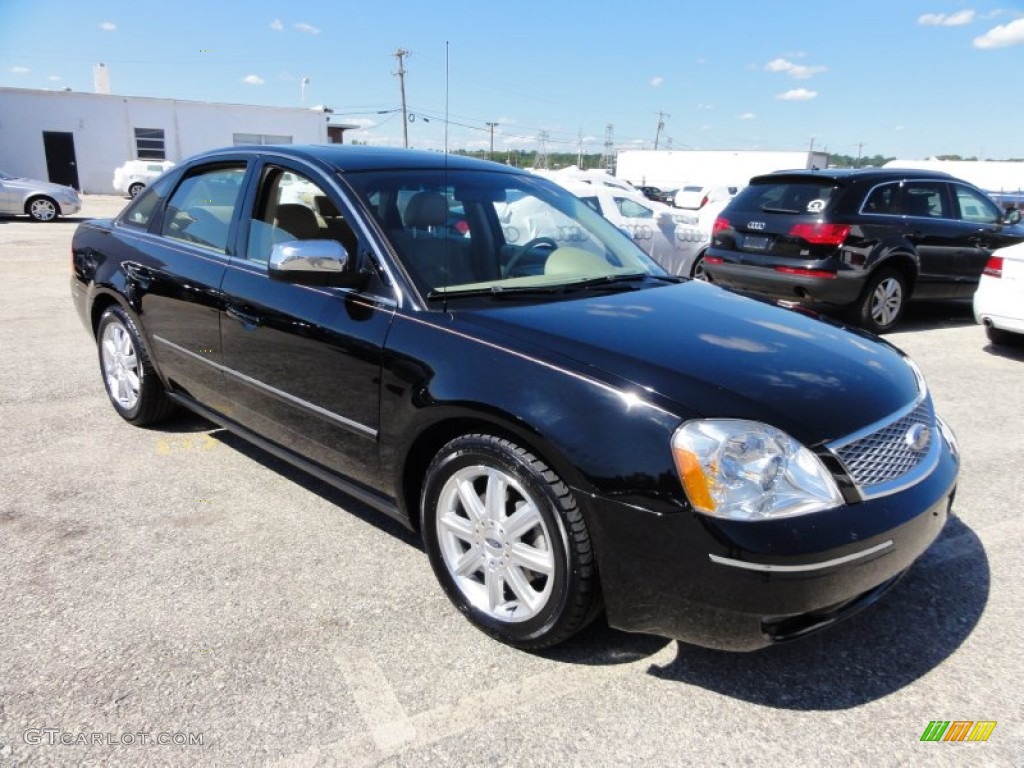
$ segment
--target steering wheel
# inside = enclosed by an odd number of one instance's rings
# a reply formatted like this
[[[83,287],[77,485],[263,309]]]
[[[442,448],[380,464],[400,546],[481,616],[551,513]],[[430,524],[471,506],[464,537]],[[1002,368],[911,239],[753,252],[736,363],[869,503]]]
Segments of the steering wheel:
[[[554,239],[544,236],[540,236],[532,239],[518,248],[509,259],[504,268],[503,275],[506,277],[511,276],[515,268],[527,253],[542,245],[554,250],[560,246]]]

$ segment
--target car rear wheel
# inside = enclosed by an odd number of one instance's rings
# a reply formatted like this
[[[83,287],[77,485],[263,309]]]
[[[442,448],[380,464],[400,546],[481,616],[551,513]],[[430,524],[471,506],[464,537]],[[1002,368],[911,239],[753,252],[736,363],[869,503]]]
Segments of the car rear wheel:
[[[459,437],[443,447],[428,467],[421,505],[421,529],[432,568],[449,598],[475,625],[498,640],[519,648],[538,649],[562,642],[588,624],[599,611],[600,603],[596,566],[587,527],[571,491],[549,466],[525,449],[494,435],[475,434]]]
[[[869,281],[862,295],[858,308],[858,319],[860,326],[875,333],[885,333],[893,328],[903,313],[907,299],[907,282],[905,276],[896,269],[882,268],[875,273]]]
[[[118,414],[128,422],[140,426],[155,423],[168,415],[173,407],[167,397],[162,383],[154,371],[135,324],[125,311],[117,306],[112,306],[103,313],[97,331],[99,361],[105,387],[111,402]]]
[[[705,253],[700,253],[697,258],[691,270],[691,277],[694,279],[706,282],[711,282],[711,279],[705,268],[704,259]]]
[[[145,185],[138,183],[134,183],[128,188],[129,195],[133,198],[137,197],[142,191],[145,187]]]
[[[55,220],[59,214],[59,209],[55,201],[46,197],[35,197],[28,201],[26,205],[26,212],[34,221],[46,222]]]

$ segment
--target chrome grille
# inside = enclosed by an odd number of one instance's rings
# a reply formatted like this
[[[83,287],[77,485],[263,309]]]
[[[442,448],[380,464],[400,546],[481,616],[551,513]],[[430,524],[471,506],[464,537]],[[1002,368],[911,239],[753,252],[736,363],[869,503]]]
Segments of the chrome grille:
[[[930,399],[925,399],[909,414],[833,450],[842,461],[850,475],[863,490],[868,491],[873,487],[899,478],[912,470],[930,454],[932,445],[937,438],[935,422]],[[924,445],[914,448],[907,439],[908,433],[915,424],[924,424],[932,431]]]

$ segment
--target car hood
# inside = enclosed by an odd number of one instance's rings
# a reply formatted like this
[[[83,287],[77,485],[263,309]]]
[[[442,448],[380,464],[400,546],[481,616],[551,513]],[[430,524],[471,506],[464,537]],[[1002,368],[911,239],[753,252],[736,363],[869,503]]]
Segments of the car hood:
[[[44,181],[25,178],[17,178],[4,181],[4,186],[10,189],[32,192],[48,193],[54,195],[61,193],[76,192],[73,188],[66,186]]]
[[[846,329],[799,312],[739,296],[705,283],[690,281],[681,284],[537,304],[470,310],[457,316],[481,331],[515,340],[515,345],[542,358],[635,393],[654,404],[690,419],[696,416],[753,419],[770,423],[809,445],[840,438],[884,418],[913,401],[919,394],[918,376],[899,350],[874,336]]]

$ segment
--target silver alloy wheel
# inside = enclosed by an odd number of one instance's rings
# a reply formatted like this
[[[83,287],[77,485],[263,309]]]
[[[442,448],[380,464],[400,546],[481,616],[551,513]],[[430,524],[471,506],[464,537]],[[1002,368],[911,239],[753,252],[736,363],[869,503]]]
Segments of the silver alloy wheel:
[[[32,218],[38,221],[48,221],[53,220],[57,215],[56,205],[50,200],[43,198],[39,198],[31,202],[29,209],[29,213]]]
[[[894,277],[885,277],[876,287],[872,295],[870,307],[871,318],[878,326],[883,327],[889,326],[896,320],[903,302],[902,287],[898,279]]]
[[[101,341],[101,355],[106,386],[109,393],[124,410],[132,410],[138,402],[140,393],[141,375],[140,363],[130,333],[120,322],[111,322],[105,327]]]
[[[537,503],[511,475],[494,467],[475,465],[460,469],[448,479],[440,492],[436,525],[441,554],[448,572],[459,591],[473,607],[494,619],[506,622],[523,622],[537,616],[546,606],[552,594],[555,577],[555,558],[550,534]]]

